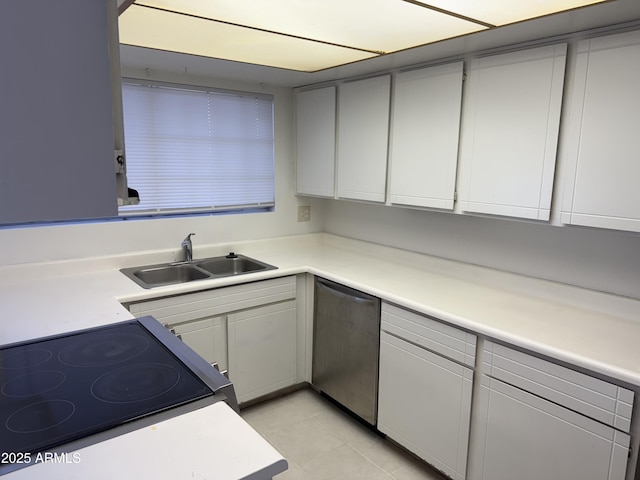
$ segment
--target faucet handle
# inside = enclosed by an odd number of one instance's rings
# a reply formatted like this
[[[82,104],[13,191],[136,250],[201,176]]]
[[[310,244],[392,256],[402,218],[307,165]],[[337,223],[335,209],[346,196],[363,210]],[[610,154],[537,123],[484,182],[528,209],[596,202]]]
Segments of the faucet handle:
[[[191,262],[193,257],[192,252],[193,249],[191,240],[191,236],[195,235],[195,233],[191,233],[187,235],[187,236],[181,243],[181,247],[185,257],[184,261],[189,262]]]

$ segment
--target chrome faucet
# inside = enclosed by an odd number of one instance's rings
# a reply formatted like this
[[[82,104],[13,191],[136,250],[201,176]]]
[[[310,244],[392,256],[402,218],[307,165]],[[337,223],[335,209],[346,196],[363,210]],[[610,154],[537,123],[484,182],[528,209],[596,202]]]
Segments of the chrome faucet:
[[[182,241],[181,246],[182,250],[184,254],[184,261],[187,262],[191,262],[193,258],[193,248],[191,238],[191,236],[195,235],[195,233],[191,233]]]

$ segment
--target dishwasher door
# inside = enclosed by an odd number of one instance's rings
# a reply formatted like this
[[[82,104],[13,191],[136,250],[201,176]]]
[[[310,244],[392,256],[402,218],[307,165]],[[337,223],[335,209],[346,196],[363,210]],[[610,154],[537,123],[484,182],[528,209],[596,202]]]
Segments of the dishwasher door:
[[[376,426],[377,416],[378,372],[380,340],[380,299],[324,279],[316,278],[315,284],[312,383],[318,389],[370,424]]]

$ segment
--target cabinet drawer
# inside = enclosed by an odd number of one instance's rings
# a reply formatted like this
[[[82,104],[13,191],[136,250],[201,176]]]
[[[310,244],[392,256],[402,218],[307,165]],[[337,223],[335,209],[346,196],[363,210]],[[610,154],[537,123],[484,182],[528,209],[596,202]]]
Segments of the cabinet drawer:
[[[530,355],[487,341],[484,346],[482,370],[487,375],[544,398],[625,432],[629,432],[634,395],[631,391],[610,383]]]
[[[151,315],[161,322],[173,325],[205,317],[218,315],[253,307],[295,298],[296,294],[296,280],[294,276],[288,276],[274,279],[226,287],[189,294],[167,297],[131,304],[128,309],[136,316]]]
[[[475,366],[476,335],[472,334],[430,318],[383,302],[381,317],[381,329],[384,331],[439,354],[471,367]]]

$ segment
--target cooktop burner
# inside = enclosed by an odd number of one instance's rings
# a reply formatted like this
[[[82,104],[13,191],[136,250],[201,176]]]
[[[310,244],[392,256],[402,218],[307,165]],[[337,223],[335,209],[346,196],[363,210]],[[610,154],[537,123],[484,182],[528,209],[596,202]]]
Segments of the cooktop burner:
[[[22,352],[18,350],[4,354],[2,358],[2,363],[0,363],[0,370],[16,370],[38,366],[48,361],[53,355],[51,351],[34,348],[30,350],[28,354],[26,355]]]
[[[26,397],[43,394],[58,387],[66,380],[66,376],[63,372],[54,370],[39,370],[32,372],[17,376],[3,385],[0,391],[4,396],[11,397]]]
[[[177,385],[180,380],[180,373],[170,366],[161,364],[138,364],[122,367],[106,373],[96,380],[91,387],[91,392],[96,399],[106,402],[117,403],[125,403],[138,402],[154,398],[169,391]]]
[[[18,434],[28,434],[42,432],[61,425],[73,416],[76,410],[74,403],[68,400],[53,399],[40,401],[29,404],[18,409],[7,418],[6,423],[6,428],[11,432]]]
[[[101,334],[100,338],[83,338],[74,343],[63,348],[60,352],[58,356],[60,362],[68,366],[87,367],[93,367],[117,364],[134,358],[144,353],[149,346],[149,340],[141,335],[136,335],[128,333]]]
[[[188,366],[166,346],[175,342],[179,352],[182,343],[167,331],[169,340],[164,338],[166,329],[151,317],[147,317],[146,327],[137,320],[7,346],[0,348],[0,437],[3,451],[23,454],[45,452],[59,446],[126,423],[214,395],[211,382]]]

